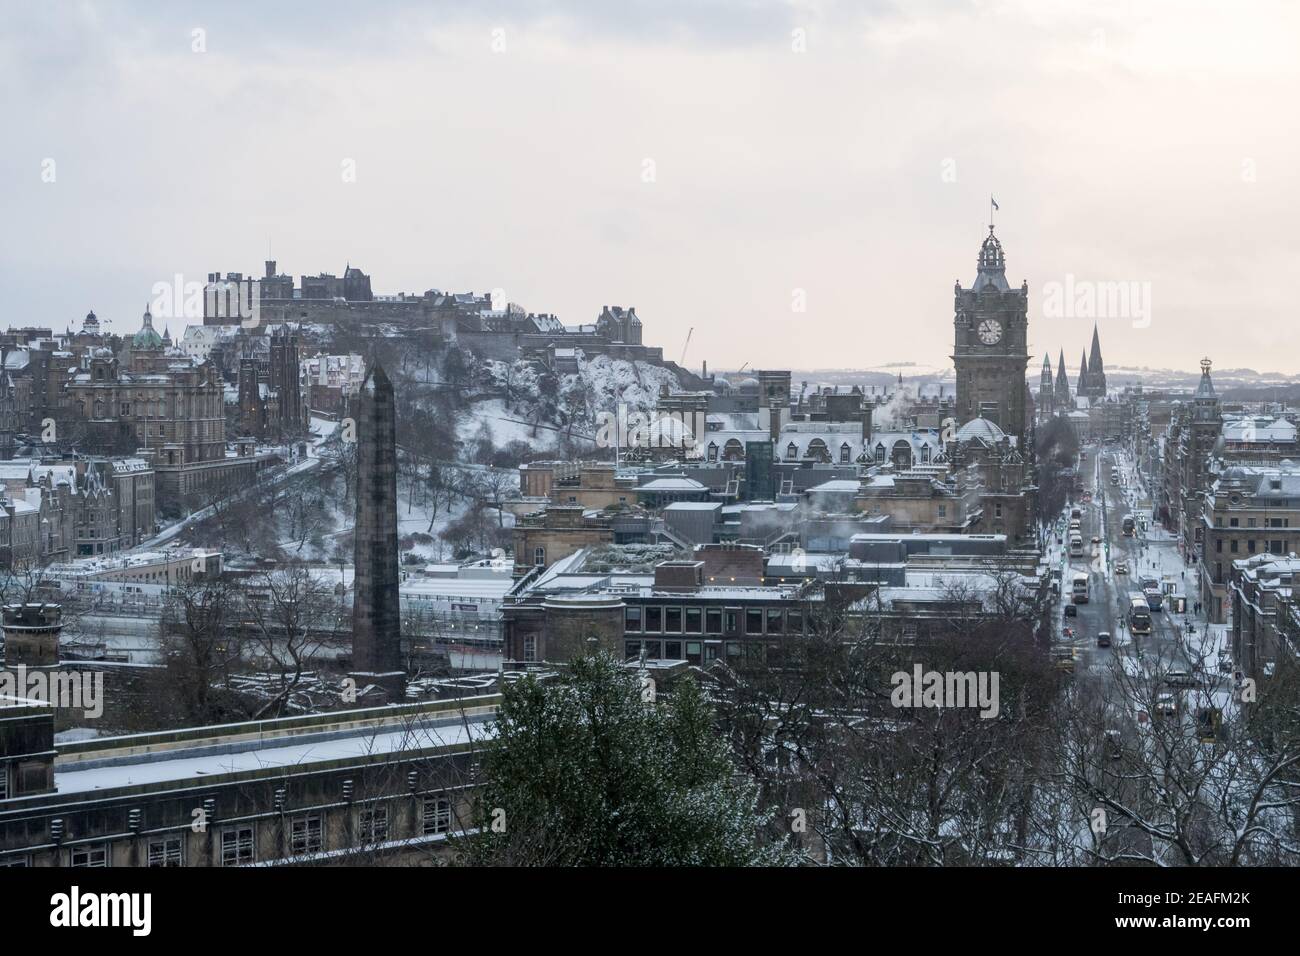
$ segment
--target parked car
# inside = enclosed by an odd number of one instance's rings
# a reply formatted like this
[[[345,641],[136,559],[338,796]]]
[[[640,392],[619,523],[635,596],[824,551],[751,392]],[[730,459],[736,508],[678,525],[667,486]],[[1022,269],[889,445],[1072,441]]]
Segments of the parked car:
[[[1064,611],[1064,617],[1077,617],[1077,606],[1073,603],[1065,604]]]
[[[1177,706],[1176,699],[1173,694],[1167,693],[1163,693],[1157,697],[1154,706],[1155,716],[1160,717],[1172,717],[1177,715]]]
[[[1109,648],[1111,645],[1111,636],[1110,632],[1103,631],[1097,633],[1097,646],[1100,648]]]

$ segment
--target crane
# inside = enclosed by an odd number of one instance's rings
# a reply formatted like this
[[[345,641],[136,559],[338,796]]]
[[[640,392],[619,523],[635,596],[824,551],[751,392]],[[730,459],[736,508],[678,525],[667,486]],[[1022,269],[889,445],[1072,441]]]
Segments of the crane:
[[[690,327],[683,348],[678,365],[684,365],[686,353],[693,333],[693,327]]]

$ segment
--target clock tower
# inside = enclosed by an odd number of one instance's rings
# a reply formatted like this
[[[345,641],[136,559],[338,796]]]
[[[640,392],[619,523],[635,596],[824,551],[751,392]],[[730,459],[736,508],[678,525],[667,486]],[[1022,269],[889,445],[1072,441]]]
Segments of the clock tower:
[[[978,417],[994,422],[1006,433],[1015,437],[1023,449],[1026,436],[1026,370],[1028,363],[1027,326],[1028,283],[1014,290],[1009,287],[1005,275],[1005,260],[1002,248],[991,226],[979,253],[977,277],[970,289],[963,289],[958,281],[955,286],[954,353],[952,357],[956,371],[956,419],[958,427]]]

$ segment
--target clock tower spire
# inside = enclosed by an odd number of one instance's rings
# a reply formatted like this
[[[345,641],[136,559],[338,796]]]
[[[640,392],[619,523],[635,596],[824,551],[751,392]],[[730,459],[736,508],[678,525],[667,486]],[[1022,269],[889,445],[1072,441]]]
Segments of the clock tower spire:
[[[959,280],[955,287],[954,351],[953,356],[957,381],[956,416],[959,425],[980,417],[990,420],[1023,445],[1027,432],[1025,392],[1025,374],[1029,359],[1027,343],[1028,283],[1015,290],[1010,287],[1005,276],[1005,257],[1002,246],[991,224],[979,252],[976,277],[970,289],[962,288]]]

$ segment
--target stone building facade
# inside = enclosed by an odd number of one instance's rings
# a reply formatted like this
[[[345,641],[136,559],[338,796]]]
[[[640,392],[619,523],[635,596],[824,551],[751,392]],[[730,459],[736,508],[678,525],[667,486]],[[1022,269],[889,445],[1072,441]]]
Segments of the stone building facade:
[[[954,361],[957,379],[956,419],[959,425],[980,417],[993,421],[1007,434],[1015,436],[1023,443],[1027,434],[1027,418],[1025,374],[1029,358],[1027,343],[1028,283],[1015,290],[1008,285],[1005,274],[1005,255],[991,225],[980,251],[977,276],[971,288],[963,289],[958,281],[954,289]]]

